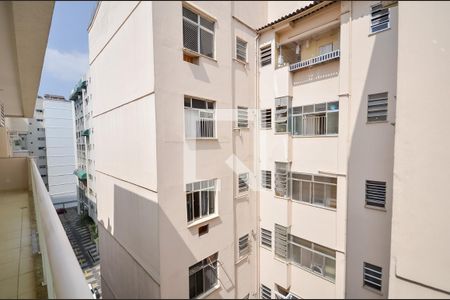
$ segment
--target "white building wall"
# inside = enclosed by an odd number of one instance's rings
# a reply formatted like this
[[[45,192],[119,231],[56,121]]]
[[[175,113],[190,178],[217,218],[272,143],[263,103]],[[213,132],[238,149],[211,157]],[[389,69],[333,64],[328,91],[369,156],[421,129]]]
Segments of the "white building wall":
[[[77,205],[76,178],[73,172],[76,168],[75,144],[74,129],[74,110],[72,101],[54,100],[44,100],[43,104],[44,116],[44,123],[46,138],[46,150],[47,156],[48,178],[49,192],[55,207],[69,207]],[[72,172],[68,172],[68,168],[72,168]]]

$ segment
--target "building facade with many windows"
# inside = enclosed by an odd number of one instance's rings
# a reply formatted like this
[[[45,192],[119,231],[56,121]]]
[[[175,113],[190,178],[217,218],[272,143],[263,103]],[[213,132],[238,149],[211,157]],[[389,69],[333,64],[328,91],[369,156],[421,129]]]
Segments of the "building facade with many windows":
[[[97,210],[95,186],[95,170],[94,139],[93,112],[92,97],[90,93],[90,84],[91,80],[88,72],[77,84],[72,91],[69,98],[74,102],[75,122],[76,149],[77,161],[77,168],[74,173],[77,177],[77,189],[80,213],[84,212],[95,221],[97,220]]]
[[[155,2],[99,3],[89,29],[90,68],[96,138],[96,163],[95,167],[103,290],[105,297],[196,298],[386,298],[390,295],[393,269],[391,242],[391,231],[394,185],[394,149],[399,57],[399,6],[396,1],[221,2],[184,1],[165,3]]]

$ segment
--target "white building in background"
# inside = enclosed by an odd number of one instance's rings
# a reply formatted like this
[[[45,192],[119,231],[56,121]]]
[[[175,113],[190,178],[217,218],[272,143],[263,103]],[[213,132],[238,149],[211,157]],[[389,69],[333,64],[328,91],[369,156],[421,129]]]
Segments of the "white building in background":
[[[74,102],[75,118],[75,125],[77,164],[76,174],[78,179],[77,184],[77,188],[80,211],[85,212],[96,222],[97,220],[97,210],[95,184],[95,167],[94,144],[93,112],[92,97],[90,93],[90,76],[88,72],[85,77],[80,80],[72,91],[69,98]]]
[[[73,103],[62,96],[48,95],[47,93],[43,98],[42,108],[43,112],[36,112],[40,115],[42,113],[42,119],[36,119],[37,123],[43,123],[45,135],[45,146],[47,166],[47,171],[48,187],[49,193],[56,208],[77,206],[77,188],[76,184],[77,180],[73,173],[76,168],[75,141],[74,122],[74,112]],[[38,140],[38,156],[41,152],[39,151],[42,146]]]
[[[28,126],[27,149],[29,152],[30,157],[34,158],[35,161],[42,178],[48,190],[47,156],[46,145],[46,137],[44,123],[44,112],[43,108],[44,102],[44,98],[38,95],[36,102],[35,110],[33,118],[28,119]]]

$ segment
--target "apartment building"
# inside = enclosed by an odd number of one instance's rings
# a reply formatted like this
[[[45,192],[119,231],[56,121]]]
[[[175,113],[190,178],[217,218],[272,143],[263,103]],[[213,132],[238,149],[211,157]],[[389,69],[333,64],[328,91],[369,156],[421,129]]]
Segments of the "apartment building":
[[[396,1],[213,2],[183,1],[166,3],[155,2],[99,3],[89,29],[90,67],[96,137],[96,181],[102,274],[102,287],[105,297],[198,298],[382,298],[413,295],[406,291],[411,284],[424,295],[447,296],[448,275],[440,271],[428,277],[411,275],[421,272],[414,265],[421,252],[405,250],[413,228],[424,234],[428,245],[416,248],[433,253],[432,235],[418,226],[432,229],[424,223],[433,220],[433,214],[423,222],[405,221],[411,214],[393,214],[393,205],[408,206],[407,198],[396,200],[393,195],[397,185],[399,197],[404,197],[403,179],[394,177],[414,172],[405,161],[395,166],[394,152],[407,156],[411,136],[396,136],[397,86],[407,88],[416,56],[410,55],[403,62],[398,59],[411,45],[413,37],[409,36],[402,41],[399,28],[399,13],[408,3],[398,5]],[[436,15],[440,25],[415,26],[421,40],[432,33],[441,33],[431,43],[447,52],[444,17],[434,9],[427,9],[430,17]],[[404,9],[403,34],[407,36],[408,24],[417,18],[422,4]],[[421,160],[433,150],[423,146],[416,158]],[[438,249],[445,253],[450,244],[444,237]],[[408,119],[408,113],[420,113],[419,107],[402,112],[403,119]],[[429,45],[423,53],[430,54],[438,48]],[[449,227],[444,226],[438,231],[445,237]],[[403,259],[405,268],[398,269],[397,259]],[[421,211],[413,202],[415,217]],[[446,76],[442,75],[438,83],[444,85]],[[411,178],[421,192],[427,191]]]
[[[258,234],[256,193],[250,186],[256,181],[254,148],[256,93],[256,28],[266,23],[266,3],[234,2],[200,2],[100,2],[89,30],[90,67],[96,140],[96,181],[102,276],[102,290],[105,297],[191,298],[195,297],[228,298],[258,297]]]
[[[78,179],[77,184],[77,189],[80,212],[86,212],[95,222],[97,219],[97,213],[95,185],[95,167],[94,144],[93,111],[92,99],[89,88],[90,82],[90,77],[88,72],[85,77],[80,80],[71,92],[70,100],[74,101],[75,120],[77,165],[76,174]]]
[[[29,119],[28,152],[30,150],[30,155],[35,159],[42,176],[44,178],[53,202],[56,208],[69,207],[77,206],[76,182],[76,178],[73,173],[76,167],[74,127],[73,106],[72,102],[67,100],[63,96],[46,94],[42,97],[37,97],[34,119]]]
[[[42,96],[38,96],[36,100],[35,111],[33,117],[28,119],[28,127],[26,148],[29,152],[29,155],[34,158],[40,174],[48,190],[48,181],[47,162],[46,143],[46,139],[44,123],[44,112],[43,108],[44,104],[44,99]]]
[[[388,290],[390,239],[392,204],[392,183],[397,61],[397,7],[385,8],[378,2],[325,1],[310,4],[259,29],[259,100],[261,119],[259,134],[261,184],[264,189],[260,193],[261,245],[261,294],[263,298],[281,295],[305,298],[386,298]]]

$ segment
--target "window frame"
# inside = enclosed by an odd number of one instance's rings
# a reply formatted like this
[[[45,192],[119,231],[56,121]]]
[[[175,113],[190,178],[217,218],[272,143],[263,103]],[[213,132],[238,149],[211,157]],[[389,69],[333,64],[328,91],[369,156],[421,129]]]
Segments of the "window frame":
[[[368,94],[367,97],[367,118],[366,120],[368,124],[379,123],[383,123],[388,122],[389,112],[389,92],[380,92],[378,93]],[[369,116],[369,113],[378,112],[384,112],[385,110],[385,114],[380,114],[373,116]],[[386,109],[372,109],[372,111],[370,111],[370,107],[375,107],[377,106],[381,106]],[[380,102],[383,101],[382,103],[377,104],[375,103]],[[371,118],[376,118],[374,119],[369,119]],[[385,93],[385,98],[384,96]]]
[[[239,238],[238,244],[239,252],[239,258],[242,258],[249,255],[250,253],[250,237],[248,233]]]
[[[217,21],[209,16],[205,13],[199,12],[198,10],[187,5],[182,5],[183,37],[183,49],[211,59],[216,59],[216,38],[215,34],[216,26]],[[191,24],[197,26],[197,50],[190,49],[184,45],[184,21],[186,20]],[[201,53],[201,30],[204,30],[212,35],[212,56],[206,55],[208,54]],[[185,9],[197,16],[197,22],[195,22],[184,15],[183,10]],[[201,18],[208,22],[211,22],[213,25],[213,30],[210,29],[201,24]]]
[[[270,108],[266,109],[261,109],[260,112],[261,121],[260,124],[260,129],[269,130],[273,129],[272,128],[272,109]]]
[[[237,106],[236,113],[236,128],[239,129],[248,129],[249,127],[249,111],[248,107],[241,106]]]
[[[386,198],[387,186],[387,182],[385,181],[366,180],[365,183],[365,205],[371,208],[385,209],[386,207]],[[380,197],[379,195],[381,192],[383,200],[381,200],[375,199]],[[369,188],[369,185],[373,186],[371,187],[373,188]]]
[[[204,295],[213,290],[220,284],[219,278],[219,274],[218,265],[219,265],[218,252],[211,255],[204,259],[188,267],[188,273],[189,297],[190,298],[201,298],[202,295]],[[195,275],[200,272],[202,272],[201,279],[202,277],[202,289],[203,289],[201,293],[195,295],[191,295],[191,276]],[[211,270],[215,270],[215,283],[207,290],[205,290],[205,285],[206,277],[204,272],[209,266]],[[195,276],[194,276],[195,280],[199,279]]]
[[[239,173],[238,178],[238,194],[243,194],[248,193],[250,188],[249,181],[250,175],[249,177],[249,172],[245,172],[247,173]],[[242,187],[241,185],[242,183]]]
[[[336,278],[336,250],[332,249],[310,241],[299,237],[289,233],[287,239],[288,248],[288,252],[287,259],[289,263],[294,265],[300,268],[308,271],[320,277],[330,281],[335,282]],[[325,265],[325,259],[328,259],[334,262],[334,277],[326,276],[324,271],[322,268],[322,273],[318,272],[313,269],[313,265],[315,256],[313,255],[320,255],[323,259],[323,265]],[[303,251],[307,251],[311,252],[311,258],[310,267],[302,266],[302,255]],[[298,247],[300,250],[300,263],[296,262],[293,258],[293,247]],[[334,257],[324,252],[320,251],[320,248],[333,252],[334,252]],[[293,240],[298,239],[299,241],[303,241],[303,245]],[[316,267],[320,267],[320,266],[316,264]],[[306,246],[310,244],[310,247]]]
[[[261,299],[271,299],[272,295],[272,290],[270,288],[263,284],[261,284],[260,289]]]
[[[385,31],[391,28],[390,8],[388,7],[383,7],[381,2],[379,2],[379,3],[371,5],[370,8],[370,35]],[[384,17],[387,16],[387,21],[374,24],[374,21],[382,18]],[[387,13],[382,14],[379,16],[374,17],[373,14],[383,10],[387,10]],[[386,24],[388,25],[384,28],[379,29],[374,31],[374,27],[375,27]],[[378,8],[376,10],[376,7],[380,7]]]
[[[218,198],[217,183],[217,179],[208,179],[210,180],[197,181],[190,183],[186,184],[186,190],[185,194],[186,200],[186,218],[188,226],[194,224],[198,223],[213,216],[218,216]],[[195,217],[195,198],[194,193],[198,193],[198,217]],[[204,192],[206,192],[208,196],[207,199],[207,204],[206,213],[204,214],[203,202]],[[210,192],[213,192],[214,197],[213,202],[211,202]],[[214,207],[214,211],[211,212],[211,205],[212,203]],[[192,218],[190,221],[189,212],[190,208]]]
[[[184,124],[185,138],[186,140],[217,139],[217,126],[216,105],[216,101],[204,99],[202,98],[185,95],[183,104],[184,110]],[[205,136],[197,136],[197,128],[195,125],[195,136],[188,136],[187,128],[186,125],[187,121],[186,116],[186,110],[192,111],[196,111],[198,114],[198,120],[212,120],[213,128],[213,133],[211,137]],[[193,100],[205,102],[205,108],[199,108],[193,107]],[[212,114],[212,118],[201,117],[202,112],[204,114]],[[189,100],[190,106],[186,106],[186,100],[190,99]],[[209,104],[211,104],[213,108],[208,108]]]
[[[272,188],[272,171],[270,170],[261,170],[261,187],[264,189],[271,190]]]
[[[276,134],[290,134],[291,131],[290,126],[291,120],[290,122],[291,116],[290,118],[291,102],[291,97],[280,97],[275,99],[274,122],[275,135]],[[286,128],[283,130],[279,130],[278,125],[281,124],[281,125]],[[286,116],[283,115],[285,114]]]
[[[260,61],[259,63],[260,67],[264,67],[270,65],[272,65],[272,45],[270,44],[259,47],[259,51]]]
[[[382,278],[383,272],[382,267],[369,263],[365,262],[363,262],[363,286],[366,288],[379,292],[381,292],[383,287],[382,282],[383,284]],[[376,279],[374,280],[379,280],[379,284],[368,279],[366,283],[366,275],[369,277]],[[379,278],[373,275],[365,273],[368,271],[374,273],[378,273],[380,277]],[[378,268],[381,270],[379,271],[374,268]],[[379,288],[375,287],[373,286],[379,286]]]
[[[289,173],[290,189],[290,196],[291,200],[298,203],[307,204],[317,207],[330,209],[335,210],[337,209],[337,187],[338,183],[337,181],[337,177],[320,175],[307,173],[297,172],[292,171]],[[314,201],[315,187],[317,185],[322,185],[325,187],[323,189],[325,197],[324,202],[324,205],[316,204],[320,201]],[[336,189],[335,192],[336,197],[335,201],[336,206],[335,207],[327,205],[325,203],[328,198],[326,197],[328,189],[327,187],[333,187]],[[308,182],[309,188],[309,201],[303,201],[303,184]],[[293,199],[294,195],[293,191],[294,181],[299,183],[299,191],[300,199]],[[326,182],[326,180],[316,180],[319,178],[328,178],[327,180],[336,182]],[[305,177],[303,178],[294,178],[294,174],[299,177]],[[310,177],[310,180],[306,179],[306,177]]]
[[[266,229],[261,227],[260,229],[261,229],[260,235],[261,237],[261,246],[267,248],[271,250],[272,248],[272,231]]]
[[[246,63],[244,64],[248,63],[248,42],[238,36],[236,36],[235,43],[235,59],[239,61],[239,62]],[[243,42],[241,44],[242,47],[244,47],[245,54],[245,58],[243,59],[239,58],[238,50],[239,44],[240,46],[239,42]],[[243,43],[246,45],[242,46],[242,44]]]
[[[276,161],[275,163],[274,180],[274,192],[276,197],[280,197],[283,198],[288,199],[290,198],[289,191],[290,191],[289,184],[290,162],[282,162]],[[280,187],[278,187],[279,183],[283,184],[284,186],[285,187],[281,187],[286,191],[283,193],[279,193],[280,189]],[[283,174],[282,174],[278,171],[283,169],[282,165],[284,165],[284,170]],[[284,183],[279,181],[283,180],[285,182]]]
[[[307,105],[297,106],[293,106],[291,112],[291,133],[293,137],[306,137],[329,136],[338,136],[339,132],[339,100],[334,100],[336,101],[331,101]],[[316,122],[312,123],[314,124],[313,128],[314,134],[308,134],[305,124],[310,124],[307,120],[311,118],[323,117],[324,121],[322,125],[324,133],[319,133],[323,130],[319,130],[317,134]],[[337,128],[336,132],[329,132],[329,122],[331,114],[337,114]],[[300,118],[301,126],[300,125],[301,134],[297,129],[298,123],[297,118]],[[305,111],[305,108],[309,108],[313,106],[313,111]],[[324,105],[325,109],[319,108]]]

